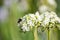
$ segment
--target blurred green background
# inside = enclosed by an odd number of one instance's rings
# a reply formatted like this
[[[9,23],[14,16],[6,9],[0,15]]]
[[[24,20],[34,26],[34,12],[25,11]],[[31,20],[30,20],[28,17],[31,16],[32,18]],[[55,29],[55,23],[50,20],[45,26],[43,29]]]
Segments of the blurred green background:
[[[40,0],[0,0],[0,40],[34,40],[34,36],[32,32],[28,32],[24,33],[20,32],[18,27],[17,24],[18,19],[23,16],[29,13],[35,13],[38,9],[39,2],[38,4],[38,1]],[[56,12],[59,17],[60,17],[60,0],[56,0],[57,4]],[[58,39],[60,40],[60,31],[58,29]]]

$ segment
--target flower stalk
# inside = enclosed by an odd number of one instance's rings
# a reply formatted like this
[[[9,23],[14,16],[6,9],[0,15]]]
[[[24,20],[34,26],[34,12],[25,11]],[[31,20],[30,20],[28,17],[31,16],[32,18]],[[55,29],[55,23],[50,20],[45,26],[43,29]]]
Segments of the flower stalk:
[[[38,40],[37,29],[35,26],[34,35],[34,40]]]
[[[51,34],[49,32],[51,31],[47,30],[48,32],[47,31],[48,35],[48,40],[50,39],[49,35]]]

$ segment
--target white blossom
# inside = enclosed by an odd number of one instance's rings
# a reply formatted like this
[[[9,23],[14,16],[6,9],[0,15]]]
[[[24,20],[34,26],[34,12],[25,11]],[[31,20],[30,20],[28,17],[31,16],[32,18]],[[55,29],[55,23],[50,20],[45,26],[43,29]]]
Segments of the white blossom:
[[[35,14],[31,14],[25,15],[26,16],[22,17],[22,21],[19,23],[22,29],[22,31],[29,31],[36,26],[38,27],[39,26],[40,27],[41,26],[42,27],[38,29],[40,29],[45,30],[41,28],[47,28],[45,27],[49,25],[49,27],[50,27],[56,24],[56,23],[60,23],[60,19],[55,12],[51,11],[47,11],[42,13],[43,14],[39,14],[38,10]],[[40,24],[41,24],[42,25],[40,25]],[[50,25],[51,24],[53,25]]]
[[[51,19],[53,17],[57,17],[57,14],[55,12],[51,11],[50,13]]]
[[[51,19],[50,23],[51,21],[51,23],[55,23],[56,20],[55,19]]]
[[[30,20],[28,20],[27,23],[29,26],[34,26],[34,22],[33,22]]]
[[[25,32],[25,31],[29,31],[30,30],[28,26],[27,28],[27,24],[24,22],[24,23],[20,25],[22,25],[21,29]]]
[[[30,27],[24,26],[22,27],[22,28],[24,32],[27,31],[31,30],[28,28]]]
[[[43,16],[39,14],[38,10],[35,14],[37,20],[35,21],[39,21],[38,22],[43,20]]]
[[[44,12],[44,14],[46,18],[50,18],[50,12],[46,11],[48,12]]]
[[[60,19],[57,15],[55,18],[55,20],[59,23],[60,23]]]
[[[42,26],[50,25],[49,24],[50,20],[49,18],[45,18],[45,19],[42,23],[43,25]]]
[[[31,18],[28,19],[32,20],[36,20],[35,16],[36,15],[32,14],[27,15]]]
[[[47,0],[50,5],[56,6],[56,4],[55,0]]]

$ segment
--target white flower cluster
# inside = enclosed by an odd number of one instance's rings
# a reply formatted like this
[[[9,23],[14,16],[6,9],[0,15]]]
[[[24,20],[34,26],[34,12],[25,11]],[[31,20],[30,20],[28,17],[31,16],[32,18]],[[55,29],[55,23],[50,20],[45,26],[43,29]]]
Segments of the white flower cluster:
[[[49,23],[55,24],[56,23],[60,23],[60,19],[55,12],[51,11],[51,12],[46,11],[48,12],[45,12],[43,13],[45,18],[44,19],[42,22],[43,27],[44,26],[49,25]]]
[[[49,27],[53,27],[49,25],[55,25],[56,23],[60,23],[60,18],[57,16],[55,12],[51,11],[46,11],[48,12],[45,12],[41,14],[39,14],[39,12],[34,13],[36,14],[32,14],[24,15],[26,16],[22,17],[22,21],[19,23],[19,27],[23,30],[22,31],[26,32],[24,31],[29,31],[35,27],[37,27],[35,28],[42,27],[46,28],[48,26]],[[41,29],[42,28],[40,28],[40,29]]]
[[[42,22],[43,16],[39,14],[39,12],[34,13],[36,14],[31,14],[25,15],[22,19],[22,21],[18,24],[21,28],[23,31],[29,31],[38,24],[39,24],[38,27],[40,24],[41,20]]]

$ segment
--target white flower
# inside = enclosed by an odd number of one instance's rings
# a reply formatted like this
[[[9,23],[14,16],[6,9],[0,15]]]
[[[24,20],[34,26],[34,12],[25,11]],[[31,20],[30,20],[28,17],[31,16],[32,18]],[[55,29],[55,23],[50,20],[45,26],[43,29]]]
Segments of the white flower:
[[[33,14],[29,14],[30,17],[34,18],[36,16]]]
[[[55,0],[47,0],[50,5],[52,5],[56,6],[56,4]]]
[[[38,10],[35,14],[37,20],[35,21],[39,21],[38,22],[43,20],[43,16],[39,14]]]
[[[24,26],[23,26],[22,29],[24,32],[27,31],[31,30],[28,28],[30,27]]]
[[[46,16],[42,23],[42,27],[43,26],[49,25],[50,20],[47,16],[47,19]]]
[[[51,18],[56,17],[57,17],[57,14],[55,12],[51,11],[50,14]]]
[[[40,26],[39,27],[41,26],[43,27],[39,29],[41,29],[44,28],[42,29],[47,28],[45,27],[49,25],[49,27],[54,25],[54,27],[56,23],[60,23],[60,19],[55,12],[51,11],[50,12],[48,11],[44,12],[41,14],[40,15],[38,11],[34,14],[30,14],[26,15],[20,19],[22,19],[22,20],[18,25],[22,27],[19,27],[23,30],[22,31],[26,32],[24,31],[29,31],[35,27],[38,26],[36,27]],[[40,24],[41,24],[42,25],[40,25]],[[50,25],[51,24],[53,25]]]
[[[30,28],[36,25],[34,24],[36,20],[36,18],[34,14],[27,14],[29,15],[25,15],[25,16],[21,18],[23,20],[17,25],[20,26],[21,26],[22,31],[30,31]]]
[[[55,17],[55,19],[59,24],[60,22],[60,18],[59,17]]]
[[[30,20],[28,20],[27,23],[28,25],[33,27],[34,25],[34,23]]]
[[[49,25],[49,21],[50,22],[55,24],[56,22],[60,22],[59,20],[60,20],[55,12],[51,11],[50,12],[47,11],[41,14],[44,14],[44,19],[41,24],[43,25],[41,26],[44,26]]]
[[[26,32],[24,31],[29,31],[30,30],[26,23],[24,22],[22,25],[21,23],[22,27],[21,26],[22,31]]]
[[[44,14],[46,18],[50,18],[50,12],[46,11],[48,12],[44,12]]]
[[[35,14],[38,16],[39,14],[38,10]]]
[[[51,23],[55,23],[57,21],[55,19],[51,19],[50,21]]]
[[[36,15],[32,14],[27,15],[30,17],[30,20],[36,20],[35,16]]]

